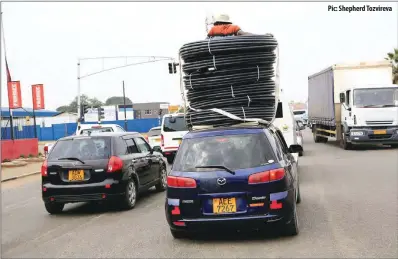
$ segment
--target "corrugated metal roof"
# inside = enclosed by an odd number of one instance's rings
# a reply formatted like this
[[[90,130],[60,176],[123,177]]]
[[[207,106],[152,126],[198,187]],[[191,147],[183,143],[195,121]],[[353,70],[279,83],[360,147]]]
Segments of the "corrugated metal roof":
[[[13,109],[12,111],[13,117],[22,117],[31,116],[33,115],[33,111],[32,108],[21,108],[19,109]],[[61,112],[46,110],[36,110],[35,113],[37,117],[51,117],[59,114]],[[1,107],[1,117],[10,117],[9,108],[7,107]]]

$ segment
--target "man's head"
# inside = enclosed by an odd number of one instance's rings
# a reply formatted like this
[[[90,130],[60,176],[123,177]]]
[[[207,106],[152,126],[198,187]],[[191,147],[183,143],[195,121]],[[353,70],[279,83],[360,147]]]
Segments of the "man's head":
[[[231,24],[233,23],[230,20],[229,15],[225,14],[218,14],[217,16],[216,14],[214,21],[214,25]]]

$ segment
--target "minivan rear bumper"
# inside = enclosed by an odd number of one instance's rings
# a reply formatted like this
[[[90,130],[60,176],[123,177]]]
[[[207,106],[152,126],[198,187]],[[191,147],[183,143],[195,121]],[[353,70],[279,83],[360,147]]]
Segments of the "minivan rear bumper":
[[[50,183],[46,183],[42,185],[42,198],[44,202],[67,203],[83,202],[92,201],[110,200],[118,198],[125,194],[125,190],[126,184],[125,182],[112,179],[106,179],[105,181],[98,183],[83,184],[63,185],[54,185]]]
[[[270,224],[284,224],[290,222],[293,216],[292,210],[293,206],[293,202],[295,202],[295,197],[293,189],[283,192],[271,194],[269,203],[275,201],[283,206],[279,209],[270,209],[268,213],[252,215],[243,214],[239,215],[232,215],[228,217],[224,216],[221,217],[217,216],[209,216],[197,218],[177,218],[171,215],[171,211],[176,205],[175,199],[170,203],[166,198],[166,217],[169,225],[172,230],[177,231],[200,232],[218,229],[243,229],[260,228],[265,227]],[[174,222],[180,222],[177,226]]]

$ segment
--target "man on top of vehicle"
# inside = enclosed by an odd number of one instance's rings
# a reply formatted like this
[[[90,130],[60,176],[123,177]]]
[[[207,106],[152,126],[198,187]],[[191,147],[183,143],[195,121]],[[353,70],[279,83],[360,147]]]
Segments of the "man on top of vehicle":
[[[238,25],[234,25],[230,20],[230,19],[229,15],[225,14],[220,14],[215,17],[214,25],[208,33],[207,38],[218,37],[232,36],[253,35],[257,35],[255,34],[243,31]],[[272,34],[265,34],[268,35],[272,36]]]

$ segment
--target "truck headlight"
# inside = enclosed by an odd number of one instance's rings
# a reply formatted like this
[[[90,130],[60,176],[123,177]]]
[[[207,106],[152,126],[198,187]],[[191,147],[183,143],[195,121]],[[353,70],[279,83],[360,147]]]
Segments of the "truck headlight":
[[[353,131],[349,134],[351,134],[351,136],[363,136],[364,134],[364,132],[360,131]]]

